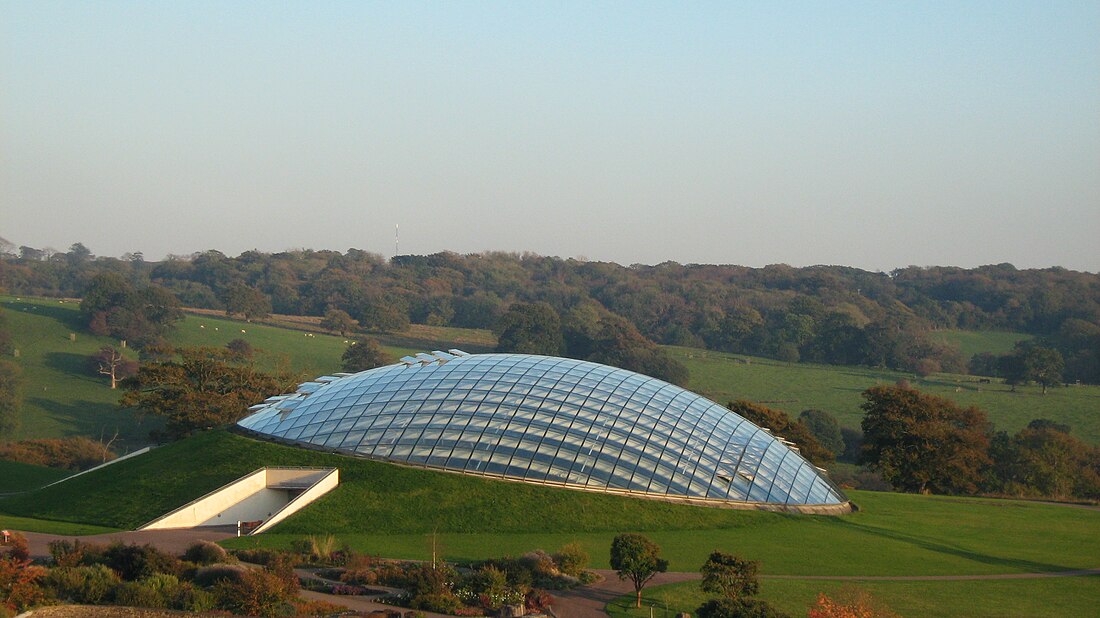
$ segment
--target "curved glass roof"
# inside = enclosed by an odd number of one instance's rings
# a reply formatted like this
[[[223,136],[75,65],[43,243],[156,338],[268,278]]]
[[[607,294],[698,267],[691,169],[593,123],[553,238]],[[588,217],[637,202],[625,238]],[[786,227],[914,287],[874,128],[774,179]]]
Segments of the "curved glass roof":
[[[794,505],[838,505],[848,501],[816,468],[781,440],[720,405],[674,385],[627,370],[575,359],[513,354],[470,355],[455,350],[404,358],[402,363],[353,374],[326,376],[302,385],[296,394],[273,397],[252,409],[256,412],[238,423],[243,428],[279,440],[388,461],[510,479],[606,491],[638,492],[653,496]]]

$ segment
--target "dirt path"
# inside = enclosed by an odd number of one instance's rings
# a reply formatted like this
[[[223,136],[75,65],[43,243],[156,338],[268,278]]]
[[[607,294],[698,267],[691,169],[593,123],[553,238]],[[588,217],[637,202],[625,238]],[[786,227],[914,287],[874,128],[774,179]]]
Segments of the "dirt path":
[[[35,557],[49,557],[48,543],[57,540],[77,540],[88,543],[108,544],[117,541],[142,545],[151,544],[162,550],[177,555],[182,554],[190,545],[203,540],[215,542],[236,536],[235,527],[209,527],[198,529],[151,530],[143,531],[124,531],[95,535],[82,536],[49,534],[32,532],[19,532],[27,539],[31,555]]]

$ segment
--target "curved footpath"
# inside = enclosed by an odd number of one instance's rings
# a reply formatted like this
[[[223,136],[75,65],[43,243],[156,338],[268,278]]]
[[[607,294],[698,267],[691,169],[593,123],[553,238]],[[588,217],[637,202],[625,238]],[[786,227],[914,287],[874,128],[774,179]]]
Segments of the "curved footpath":
[[[235,528],[204,528],[165,530],[131,531],[85,536],[61,535],[30,532],[21,532],[27,539],[32,556],[45,557],[49,555],[48,545],[51,541],[77,539],[87,542],[104,543],[119,541],[126,543],[151,544],[165,551],[181,554],[192,544],[200,540],[219,541],[236,536]],[[632,584],[619,578],[614,570],[594,570],[604,578],[593,584],[568,591],[553,592],[553,612],[559,618],[606,618],[605,606],[617,597],[633,592]],[[1028,573],[1009,573],[978,575],[878,576],[826,575],[762,575],[761,579],[857,581],[952,581],[1032,579],[1089,576],[1100,576],[1100,568]],[[361,611],[370,611],[387,607],[364,598],[330,595],[302,590],[303,598],[328,601]],[[699,579],[699,572],[670,572],[658,574],[648,583],[647,587],[684,582]],[[439,615],[429,615],[433,618],[445,618]]]

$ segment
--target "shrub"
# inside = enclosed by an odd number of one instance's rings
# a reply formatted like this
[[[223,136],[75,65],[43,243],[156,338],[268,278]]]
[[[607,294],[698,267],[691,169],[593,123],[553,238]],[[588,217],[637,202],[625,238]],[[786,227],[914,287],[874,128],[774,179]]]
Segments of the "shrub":
[[[205,588],[227,581],[234,582],[238,581],[247,570],[243,565],[235,564],[216,564],[204,567],[197,570],[193,578],[195,585]]]
[[[423,564],[409,570],[410,584],[409,588],[411,595],[415,597],[423,595],[432,596],[451,595],[451,587],[457,576],[453,568],[443,564],[434,567],[429,564]]]
[[[186,582],[180,584],[171,603],[172,608],[194,613],[211,611],[217,607],[217,600],[213,594]]]
[[[815,603],[808,611],[807,618],[898,618],[896,614],[873,599],[870,594],[859,588],[846,585],[840,589],[835,600],[822,593],[819,594]]]
[[[554,556],[554,561],[561,572],[573,576],[579,576],[588,566],[590,559],[589,555],[584,550],[579,543],[574,542],[564,545]]]
[[[54,566],[65,567],[75,566],[79,563],[82,552],[78,552],[77,547],[79,541],[73,542],[60,539],[48,542],[48,549]]]
[[[164,573],[178,575],[182,573],[183,566],[179,559],[159,550],[150,544],[139,546],[135,544],[126,545],[121,543],[116,543],[109,546],[105,553],[105,563],[125,580],[132,581],[148,577],[157,573]]]
[[[29,560],[18,560],[10,558],[0,559],[0,611],[6,611],[18,612],[41,603],[46,599],[46,592],[41,585],[41,581],[46,573],[44,568],[31,565]]]
[[[155,590],[142,582],[123,582],[114,589],[114,604],[124,606],[154,608],[166,608],[169,603],[161,591]]]
[[[277,616],[292,612],[293,608],[288,605],[288,600],[294,597],[287,594],[285,583],[277,576],[267,571],[253,570],[243,571],[237,580],[224,579],[215,586],[213,591],[218,601],[219,607],[235,613],[251,616]]]
[[[281,553],[275,550],[263,548],[247,549],[234,550],[232,553],[233,556],[242,561],[254,564],[265,565],[275,556]]]
[[[201,565],[207,565],[227,562],[228,553],[223,548],[216,544],[208,541],[199,541],[189,547],[183,555],[184,560]]]
[[[82,470],[90,468],[115,458],[116,455],[107,450],[103,444],[84,437],[70,437],[68,438],[24,440],[0,445],[0,459],[36,465],[63,469]]]
[[[553,557],[542,550],[535,550],[524,554],[520,560],[521,564],[532,572],[536,579],[557,576],[559,571],[554,561]]]
[[[94,605],[107,603],[112,597],[113,590],[120,582],[119,576],[109,568],[101,564],[88,566],[62,567],[51,569],[45,579],[45,584],[56,598],[82,604]]]
[[[430,612],[448,614],[453,614],[462,607],[460,600],[452,594],[448,593],[442,593],[438,594],[422,594],[414,596],[410,601],[410,607],[413,609],[424,610]]]
[[[553,604],[553,597],[544,591],[538,590],[531,590],[526,595],[524,601],[524,605],[529,611],[538,612],[542,612]]]
[[[24,536],[17,532],[11,532],[8,542],[8,559],[20,562],[25,562],[30,560],[30,554],[28,542]]]

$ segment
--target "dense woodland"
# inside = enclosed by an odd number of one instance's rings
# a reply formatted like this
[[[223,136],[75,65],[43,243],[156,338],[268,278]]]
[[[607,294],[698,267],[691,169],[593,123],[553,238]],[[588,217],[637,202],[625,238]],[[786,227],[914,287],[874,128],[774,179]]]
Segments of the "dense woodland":
[[[909,267],[886,273],[836,266],[793,267],[785,265],[753,267],[667,263],[631,266],[525,254],[493,253],[462,255],[447,252],[424,256],[398,256],[390,260],[361,250],[335,251],[298,250],[271,254],[251,250],[233,258],[214,250],[147,263],[138,252],[117,258],[96,256],[80,242],[64,253],[6,244],[0,264],[0,288],[14,294],[84,297],[96,275],[114,272],[149,299],[139,305],[166,308],[165,291],[183,306],[218,309],[252,318],[270,313],[321,316],[342,311],[366,330],[398,330],[410,323],[504,330],[501,319],[515,303],[545,303],[557,314],[568,351],[570,332],[597,333],[599,320],[624,319],[643,336],[655,342],[766,356],[783,360],[878,366],[921,372],[974,370],[990,373],[1013,364],[982,358],[976,364],[930,334],[944,328],[1007,330],[1037,335],[1041,346],[1057,350],[1060,380],[1100,383],[1100,275],[1060,269],[1020,270],[1007,263],[970,269],[950,267]]]

